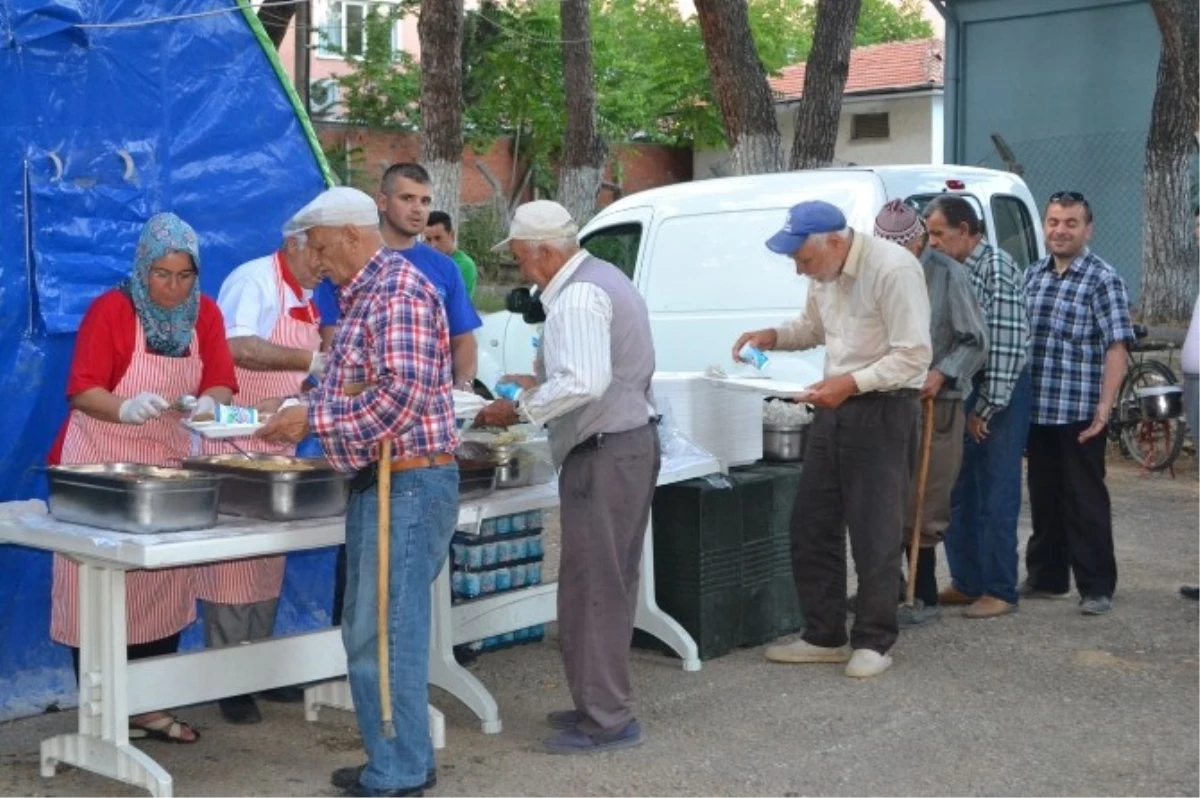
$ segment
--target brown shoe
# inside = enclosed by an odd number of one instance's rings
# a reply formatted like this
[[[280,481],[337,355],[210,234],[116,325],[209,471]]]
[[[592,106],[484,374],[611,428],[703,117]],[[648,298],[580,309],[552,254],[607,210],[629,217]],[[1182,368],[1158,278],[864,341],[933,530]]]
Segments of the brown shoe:
[[[1008,603],[996,597],[984,595],[962,611],[962,615],[966,618],[973,619],[980,619],[993,618],[1017,612],[1017,604]]]
[[[944,605],[966,605],[971,604],[976,601],[979,597],[966,594],[953,586],[948,586],[939,592],[938,597],[939,604]]]

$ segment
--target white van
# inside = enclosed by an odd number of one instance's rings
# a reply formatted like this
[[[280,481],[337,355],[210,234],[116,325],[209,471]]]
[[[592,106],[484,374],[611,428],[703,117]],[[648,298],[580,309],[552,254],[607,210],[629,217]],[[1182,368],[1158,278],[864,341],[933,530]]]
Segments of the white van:
[[[887,202],[898,197],[920,209],[939,194],[954,193],[971,198],[982,218],[990,241],[1008,251],[1021,268],[1044,255],[1039,209],[1024,182],[1014,174],[972,167],[914,165],[830,169],[696,181],[640,192],[620,200],[600,211],[579,233],[585,249],[623,269],[647,300],[659,371],[701,371],[710,365],[731,366],[730,349],[740,332],[776,325],[799,314],[804,307],[808,280],[796,275],[791,259],[767,251],[763,242],[782,227],[787,209],[800,201],[822,199],[841,207],[852,228],[870,234],[876,213]],[[490,389],[504,373],[530,373],[538,330],[508,312],[489,314],[479,330],[479,380]],[[770,373],[776,378],[810,383],[821,378],[823,349],[802,353],[771,353]]]

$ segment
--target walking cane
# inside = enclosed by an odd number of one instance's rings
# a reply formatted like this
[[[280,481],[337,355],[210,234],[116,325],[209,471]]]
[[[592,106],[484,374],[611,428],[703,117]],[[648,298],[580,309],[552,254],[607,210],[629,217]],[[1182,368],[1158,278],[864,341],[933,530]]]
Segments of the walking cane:
[[[919,549],[920,534],[923,520],[925,494],[928,472],[933,429],[933,397],[925,397],[922,402],[922,412],[923,418],[915,506],[911,537],[909,544],[909,565],[905,604],[910,607],[914,605],[915,593],[915,586]]]
[[[384,438],[381,444],[378,468],[377,486],[378,492],[377,607],[377,635],[379,670],[379,684],[382,715],[382,733],[385,738],[395,738],[392,710],[389,657],[389,630],[388,625],[390,586],[390,498],[392,441]]]

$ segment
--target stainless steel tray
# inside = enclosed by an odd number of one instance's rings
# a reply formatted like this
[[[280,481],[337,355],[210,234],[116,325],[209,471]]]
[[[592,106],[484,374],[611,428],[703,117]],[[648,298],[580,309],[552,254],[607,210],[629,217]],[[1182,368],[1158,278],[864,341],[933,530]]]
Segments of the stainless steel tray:
[[[191,471],[129,463],[104,463],[106,464],[54,466],[46,469],[49,483],[49,512],[61,521],[136,534],[149,534],[209,528],[217,523],[219,479],[211,475]]]
[[[274,521],[285,521],[339,516],[345,513],[349,494],[349,478],[333,469],[326,460],[318,458],[300,458],[257,454],[249,459],[241,455],[217,455],[184,459],[184,467],[217,475],[221,481],[219,509],[221,513]]]

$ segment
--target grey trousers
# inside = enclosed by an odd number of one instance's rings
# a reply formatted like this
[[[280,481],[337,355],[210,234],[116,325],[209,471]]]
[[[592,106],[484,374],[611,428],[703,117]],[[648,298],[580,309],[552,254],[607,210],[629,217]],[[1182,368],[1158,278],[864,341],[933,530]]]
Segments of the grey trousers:
[[[203,611],[206,647],[218,648],[266,638],[272,636],[278,603],[278,599],[270,599],[265,601],[247,604],[225,604],[203,601]]]
[[[818,409],[812,423],[792,519],[793,574],[800,606],[806,625],[801,639],[816,646],[835,647],[846,644],[847,588],[846,538],[847,528],[858,579],[857,610],[849,640],[852,647],[886,653],[897,639],[897,597],[901,582],[896,562],[911,501],[911,484],[917,451],[920,405],[915,393],[867,394],[853,397],[834,410]]]
[[[604,437],[602,448],[574,449],[564,461],[559,480],[562,535],[557,601],[561,654],[575,709],[583,715],[580,730],[600,739],[618,735],[632,719],[629,653],[634,621],[643,543],[661,459],[656,427],[649,426]]]
[[[1191,374],[1184,372],[1184,407],[1188,430],[1194,445],[1200,448],[1200,374]]]
[[[933,425],[920,539],[920,548],[933,548],[943,541],[951,518],[951,497],[963,460],[963,437],[965,422],[964,403],[962,398],[935,399],[933,405]],[[914,511],[911,507],[905,518],[905,542],[910,539]],[[911,491],[915,502],[918,472],[914,469]]]

